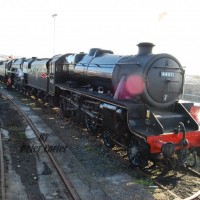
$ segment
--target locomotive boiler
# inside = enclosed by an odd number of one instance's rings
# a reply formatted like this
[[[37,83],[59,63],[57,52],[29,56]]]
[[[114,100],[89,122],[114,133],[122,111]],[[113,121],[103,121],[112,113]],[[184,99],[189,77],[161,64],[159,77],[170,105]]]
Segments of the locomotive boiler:
[[[76,81],[82,84],[87,83],[91,84],[91,85],[104,91],[109,91],[114,94],[114,99],[138,98],[139,95],[146,103],[156,107],[163,108],[169,106],[175,102],[183,92],[184,75],[184,71],[177,59],[170,55],[166,54],[158,54],[156,55],[152,54],[152,47],[155,46],[151,43],[141,43],[138,45],[139,49],[139,53],[135,56],[126,56],[114,55],[112,51],[104,50],[96,48],[90,50],[89,54],[86,55],[82,54],[78,54],[71,56],[67,59],[69,63],[68,73],[69,75],[68,79]],[[70,59],[75,60],[75,62],[70,60]]]

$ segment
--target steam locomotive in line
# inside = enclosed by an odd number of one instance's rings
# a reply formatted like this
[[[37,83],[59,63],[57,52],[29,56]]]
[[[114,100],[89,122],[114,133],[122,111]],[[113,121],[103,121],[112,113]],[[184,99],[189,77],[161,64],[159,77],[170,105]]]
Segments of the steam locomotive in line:
[[[153,54],[152,49],[154,45],[151,43],[138,43],[139,50],[138,54],[125,56],[121,55],[115,55],[112,51],[94,48],[87,53],[57,55],[51,58],[38,59],[34,57],[29,59],[23,58],[8,61],[0,63],[0,77],[2,81],[11,80],[13,87],[20,87],[23,92],[34,95],[53,106],[59,106],[61,114],[70,118],[74,121],[85,124],[90,135],[101,134],[105,145],[111,148],[116,144],[120,145],[126,148],[128,157],[133,166],[147,166],[149,159],[155,163],[161,163],[168,167],[173,168],[186,164],[192,166],[196,165],[196,152],[200,152],[200,131],[195,114],[191,115],[189,111],[192,106],[192,103],[181,103],[179,99],[183,92],[184,78],[184,69],[176,58],[168,54]],[[23,75],[21,81],[19,81],[19,70]]]

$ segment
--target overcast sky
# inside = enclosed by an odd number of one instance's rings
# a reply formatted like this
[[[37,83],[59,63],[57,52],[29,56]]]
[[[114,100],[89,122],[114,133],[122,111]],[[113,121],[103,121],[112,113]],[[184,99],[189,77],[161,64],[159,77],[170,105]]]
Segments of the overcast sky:
[[[177,57],[183,65],[187,67],[187,73],[200,73],[199,55],[200,55],[200,0],[7,0],[1,0],[0,3],[1,10],[0,15],[0,54],[15,55],[29,57],[33,56],[42,57],[51,57],[53,54],[53,46],[54,20],[52,15],[56,13],[55,24],[55,50],[56,54],[62,53],[87,51],[93,47],[98,47],[111,50],[118,54],[136,54],[138,50],[136,46],[139,42],[152,42],[156,45],[153,51],[155,53],[169,53]]]

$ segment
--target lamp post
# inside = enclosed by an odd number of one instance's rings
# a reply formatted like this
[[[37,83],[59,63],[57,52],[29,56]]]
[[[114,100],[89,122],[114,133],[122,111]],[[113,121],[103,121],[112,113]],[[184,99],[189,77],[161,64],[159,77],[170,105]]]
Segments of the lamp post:
[[[53,55],[55,55],[55,47],[56,49],[55,40],[55,33],[56,35],[55,28],[55,19],[57,15],[58,14],[53,14],[52,16],[54,20],[54,25],[53,38]]]

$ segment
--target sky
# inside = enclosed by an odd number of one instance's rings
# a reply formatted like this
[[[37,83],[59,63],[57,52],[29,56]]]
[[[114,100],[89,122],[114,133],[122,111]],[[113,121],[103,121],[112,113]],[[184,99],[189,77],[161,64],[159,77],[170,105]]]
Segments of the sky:
[[[71,53],[88,52],[90,48],[97,47],[114,51],[114,53],[124,55],[135,55],[138,51],[137,44],[141,42],[151,42],[156,45],[153,50],[153,53],[168,53],[175,56],[186,69],[186,72],[190,74],[200,74],[200,65],[199,61],[200,49],[200,0],[6,0],[1,0],[0,5],[1,9],[0,16],[0,54],[12,55],[28,57],[36,56],[39,57],[51,57],[55,54]],[[54,21],[55,23],[55,35],[54,32]],[[57,14],[55,18],[51,16]]]

